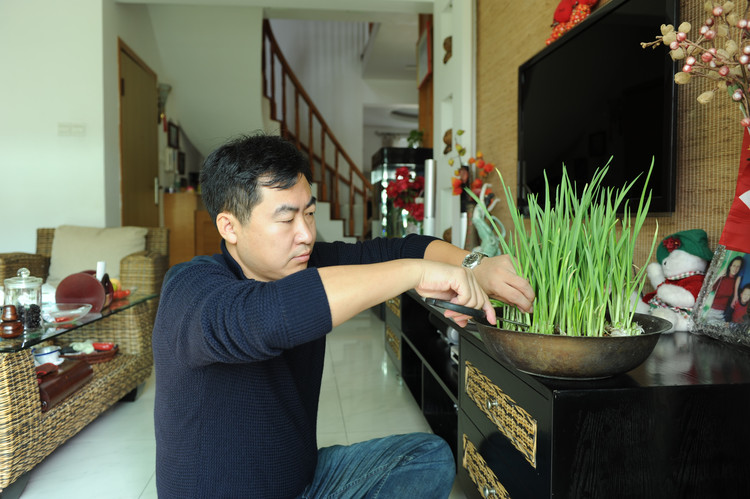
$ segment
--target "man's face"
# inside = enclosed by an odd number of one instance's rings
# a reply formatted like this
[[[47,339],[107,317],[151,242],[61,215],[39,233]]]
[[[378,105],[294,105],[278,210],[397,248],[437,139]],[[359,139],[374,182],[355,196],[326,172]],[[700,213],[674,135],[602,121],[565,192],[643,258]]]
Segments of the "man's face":
[[[253,208],[249,220],[242,225],[238,224],[234,231],[237,237],[235,245],[228,245],[229,252],[239,263],[246,277],[262,281],[274,281],[307,268],[308,262],[316,237],[316,227],[314,215],[316,207],[309,183],[301,174],[296,184],[288,189],[260,187],[261,202]]]

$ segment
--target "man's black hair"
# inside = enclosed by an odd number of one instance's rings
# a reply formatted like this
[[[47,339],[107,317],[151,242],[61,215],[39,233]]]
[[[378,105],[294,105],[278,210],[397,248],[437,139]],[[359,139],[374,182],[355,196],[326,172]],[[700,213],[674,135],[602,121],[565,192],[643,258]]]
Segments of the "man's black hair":
[[[312,175],[307,157],[290,142],[278,136],[255,135],[239,137],[221,146],[208,155],[200,172],[201,196],[207,210],[214,221],[219,213],[225,211],[235,215],[242,224],[249,219],[252,210],[261,200],[261,192],[258,186],[286,189],[296,185],[300,174],[305,176],[308,182],[312,184]]]

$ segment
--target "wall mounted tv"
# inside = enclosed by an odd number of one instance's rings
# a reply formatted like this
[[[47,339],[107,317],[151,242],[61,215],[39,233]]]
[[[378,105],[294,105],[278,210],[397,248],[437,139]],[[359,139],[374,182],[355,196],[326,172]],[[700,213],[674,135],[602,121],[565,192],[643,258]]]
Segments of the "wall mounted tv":
[[[677,66],[664,46],[642,49],[640,42],[653,40],[662,24],[676,24],[678,6],[677,0],[612,0],[590,15],[587,19],[519,67],[518,178],[518,205],[526,213],[528,193],[537,194],[540,202],[544,201],[544,174],[545,170],[553,190],[559,182],[564,163],[570,177],[580,188],[592,178],[594,171],[612,158],[605,185],[619,188],[641,173],[641,177],[628,196],[632,210],[636,209],[646,174],[654,157],[654,169],[649,184],[652,191],[650,214],[673,212],[675,207],[677,89],[673,79]]]

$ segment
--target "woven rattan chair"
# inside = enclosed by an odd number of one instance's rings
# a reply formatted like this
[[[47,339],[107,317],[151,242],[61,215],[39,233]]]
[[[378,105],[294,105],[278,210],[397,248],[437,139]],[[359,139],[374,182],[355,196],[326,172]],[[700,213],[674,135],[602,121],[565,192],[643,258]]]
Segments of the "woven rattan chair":
[[[146,247],[144,251],[132,254],[121,260],[120,279],[125,288],[136,288],[140,291],[147,293],[158,293],[168,266],[168,228],[149,228],[146,237]],[[48,276],[52,245],[55,228],[39,228],[37,232],[37,246],[35,254],[23,253],[10,253],[0,254],[0,282],[6,278],[15,277],[18,270],[23,267],[29,269],[32,276],[41,277],[46,280]]]
[[[29,472],[56,448],[82,429],[108,408],[127,395],[134,396],[151,374],[153,362],[151,346],[151,338],[158,302],[158,296],[138,303],[117,313],[54,338],[51,342],[63,346],[76,341],[112,341],[120,346],[117,354],[111,361],[93,365],[94,375],[91,381],[48,411],[43,414],[32,354],[28,347],[17,351],[0,352],[0,493],[21,489]],[[150,228],[146,237],[146,250],[121,259],[121,281],[125,287],[138,287],[138,293],[158,293],[168,264],[168,228]],[[0,254],[0,278],[14,277],[19,268],[26,267],[35,276],[47,278],[54,229],[37,229],[37,254],[16,253]]]

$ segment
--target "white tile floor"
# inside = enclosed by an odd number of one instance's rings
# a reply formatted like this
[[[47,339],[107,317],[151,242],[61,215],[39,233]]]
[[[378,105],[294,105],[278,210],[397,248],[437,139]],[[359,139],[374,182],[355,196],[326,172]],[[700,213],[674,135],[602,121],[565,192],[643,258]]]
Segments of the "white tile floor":
[[[383,323],[370,311],[360,314],[329,334],[319,414],[318,441],[320,446],[352,443],[389,434],[430,430],[408,388],[404,385],[384,350]],[[153,414],[154,394],[153,379],[149,380],[143,393],[136,402],[120,402],[55,451],[31,472],[29,482],[21,495],[22,499],[47,499],[51,497],[87,499],[113,498],[130,499],[157,498],[154,474],[155,445],[153,433]],[[461,499],[465,497],[456,484],[449,499]]]

